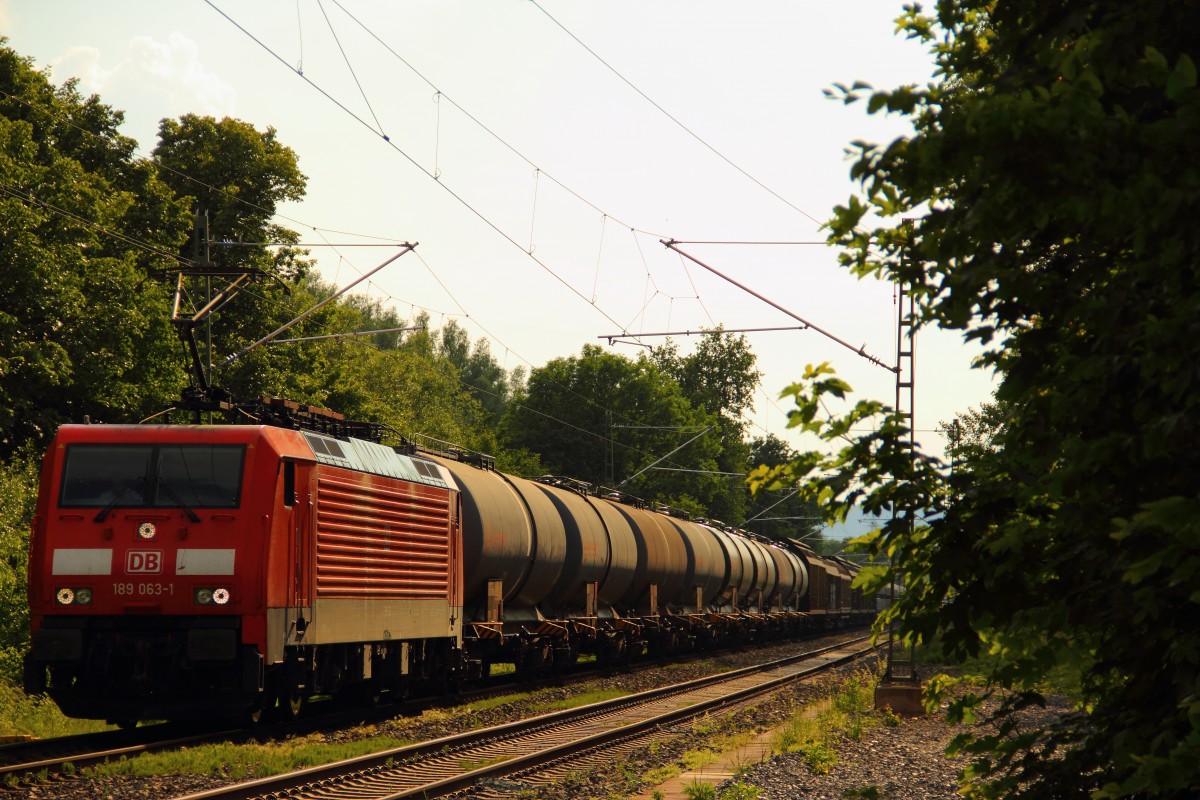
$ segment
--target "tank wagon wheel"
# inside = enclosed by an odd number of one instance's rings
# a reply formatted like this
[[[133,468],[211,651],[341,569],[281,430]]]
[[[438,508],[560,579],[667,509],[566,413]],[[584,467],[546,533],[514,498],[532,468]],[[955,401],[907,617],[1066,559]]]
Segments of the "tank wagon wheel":
[[[623,671],[627,671],[631,666],[636,648],[630,642],[625,635],[616,635],[611,641],[611,647],[607,650],[608,656],[608,668]]]
[[[529,643],[524,653],[519,669],[523,680],[534,680],[544,675],[548,667],[553,664],[553,650],[549,641],[538,639]]]
[[[361,689],[359,693],[360,697],[360,704],[367,708],[374,708],[379,706],[383,701],[384,692],[382,687],[378,681],[368,681]]]

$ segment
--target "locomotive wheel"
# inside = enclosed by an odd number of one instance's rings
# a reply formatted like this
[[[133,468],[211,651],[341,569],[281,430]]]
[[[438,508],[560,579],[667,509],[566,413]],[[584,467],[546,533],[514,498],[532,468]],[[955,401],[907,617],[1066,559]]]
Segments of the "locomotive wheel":
[[[258,700],[250,707],[243,712],[241,718],[241,726],[248,729],[256,728],[262,725],[266,716],[264,701]]]
[[[297,688],[282,688],[277,696],[276,705],[276,711],[280,720],[287,722],[297,719],[305,706],[305,697]]]

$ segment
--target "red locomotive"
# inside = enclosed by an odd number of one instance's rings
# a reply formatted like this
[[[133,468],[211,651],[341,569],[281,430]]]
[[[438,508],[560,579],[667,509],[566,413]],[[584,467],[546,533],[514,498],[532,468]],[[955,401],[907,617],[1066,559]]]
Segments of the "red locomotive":
[[[375,700],[382,692],[443,691],[459,681],[488,674],[490,663],[511,662],[528,675],[566,666],[584,652],[614,664],[647,652],[747,641],[847,623],[872,611],[849,587],[854,565],[820,557],[800,543],[777,545],[723,527],[649,509],[631,499],[568,481],[532,481],[494,471],[485,457],[472,464],[462,453],[395,448],[349,436],[265,425],[74,425],[61,427],[46,456],[31,543],[29,579],[33,639],[24,681],[29,692],[47,692],[68,715],[119,722],[260,713],[295,714],[309,695],[340,694]]]

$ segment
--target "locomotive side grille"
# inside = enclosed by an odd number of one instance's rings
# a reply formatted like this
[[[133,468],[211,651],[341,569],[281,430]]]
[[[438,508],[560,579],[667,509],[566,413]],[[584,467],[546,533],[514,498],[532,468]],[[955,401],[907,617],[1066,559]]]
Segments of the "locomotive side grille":
[[[450,502],[446,495],[421,496],[376,485],[367,485],[323,475],[318,480],[316,531],[316,571],[317,597],[364,597],[416,599],[421,598],[445,598],[449,592],[450,547],[449,534]]]

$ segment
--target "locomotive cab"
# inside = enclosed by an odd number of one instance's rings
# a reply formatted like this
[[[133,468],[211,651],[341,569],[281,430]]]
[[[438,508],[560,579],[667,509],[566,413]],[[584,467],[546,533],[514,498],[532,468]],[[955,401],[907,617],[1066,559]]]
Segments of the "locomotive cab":
[[[255,642],[263,635],[254,622],[266,599],[250,574],[266,554],[268,507],[263,503],[263,487],[249,478],[281,455],[246,428],[187,426],[63,426],[44,459],[41,492],[32,532],[29,583],[32,639],[24,676],[28,692],[46,691],[68,715],[124,721],[185,716],[195,708],[236,710],[249,704],[261,688],[263,665]]]

